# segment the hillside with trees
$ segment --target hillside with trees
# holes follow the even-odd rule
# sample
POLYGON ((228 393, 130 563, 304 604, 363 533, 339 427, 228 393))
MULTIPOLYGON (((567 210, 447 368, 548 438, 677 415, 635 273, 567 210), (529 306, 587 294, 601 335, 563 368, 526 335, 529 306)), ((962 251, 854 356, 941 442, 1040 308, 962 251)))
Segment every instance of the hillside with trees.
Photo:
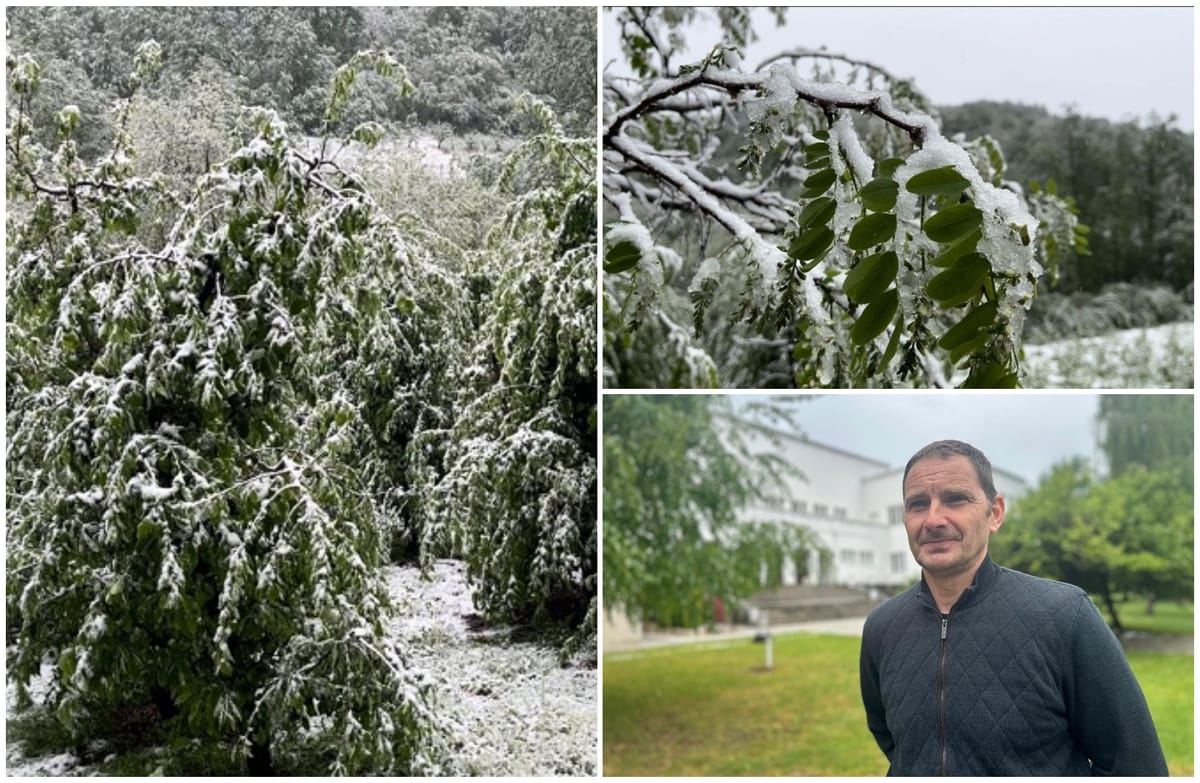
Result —
POLYGON ((1190 320, 1194 298, 1194 184, 1190 173, 1194 165, 1194 134, 1179 130, 1173 118, 1150 117, 1143 121, 1110 122, 1069 113, 1059 117, 1042 108, 1004 103, 981 102, 939 109, 945 131, 972 136, 990 132, 1005 149, 1009 173, 1018 182, 1051 184, 1071 196, 1090 232, 1089 253, 1061 265, 1058 280, 1034 302, 1028 327, 1030 338, 1040 342, 1052 334, 1097 334, 1097 320, 1107 316, 1109 327, 1149 326, 1176 320, 1190 320))
POLYGON ((596 580, 595 157, 585 91, 551 63, 566 45, 583 62, 596 35, 592 9, 229 9, 9 8, 6 265, 6 591, 9 766, 45 774, 589 774, 594 765, 596 580), (393 44, 435 31, 454 48, 403 52, 393 44))

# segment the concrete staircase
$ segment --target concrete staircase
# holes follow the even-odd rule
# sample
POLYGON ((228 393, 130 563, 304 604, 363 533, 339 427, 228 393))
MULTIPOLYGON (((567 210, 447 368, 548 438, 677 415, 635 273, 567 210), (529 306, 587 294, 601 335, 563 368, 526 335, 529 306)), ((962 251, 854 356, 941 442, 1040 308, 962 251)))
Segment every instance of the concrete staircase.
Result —
POLYGON ((844 587, 828 586, 793 585, 757 593, 745 603, 756 610, 755 616, 765 612, 770 626, 851 617, 865 617, 883 598, 874 599, 864 590, 844 587))

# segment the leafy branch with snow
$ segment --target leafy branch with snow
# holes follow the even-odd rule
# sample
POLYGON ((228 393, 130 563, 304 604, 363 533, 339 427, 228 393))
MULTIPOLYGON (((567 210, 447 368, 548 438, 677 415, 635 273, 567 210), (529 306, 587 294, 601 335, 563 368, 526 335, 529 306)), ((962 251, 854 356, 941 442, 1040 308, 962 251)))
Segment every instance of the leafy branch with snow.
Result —
MULTIPOLYGON (((566 138, 545 104, 529 102, 546 126, 513 158, 498 196, 503 216, 474 260, 479 280, 460 275, 461 258, 445 263, 427 233, 409 234, 379 206, 358 175, 334 159, 348 141, 327 138, 314 149, 271 110, 254 113, 251 136, 236 152, 193 177, 138 176, 130 134, 118 131, 112 150, 91 164, 79 154, 73 131, 86 119, 72 106, 59 113, 58 147, 44 148, 31 118, 40 70, 34 58, 9 58, 7 412, 7 670, 20 695, 48 665, 51 682, 43 704, 80 740, 92 714, 151 702, 174 736, 223 744, 253 774, 300 767, 338 774, 423 774, 455 771, 455 728, 437 709, 441 674, 412 665, 402 640, 387 634, 397 611, 381 573, 398 539, 426 542, 425 561, 447 555, 466 558, 478 605, 493 622, 569 627, 575 652, 595 637, 594 347, 595 155, 582 140, 566 138)), ((382 52, 365 52, 337 71, 330 82, 325 121, 337 122, 360 73, 368 69, 412 91, 403 66, 382 52)), ((139 50, 129 92, 152 79, 163 52, 150 43, 139 50)), ((380 128, 361 124, 350 134, 357 142, 379 142, 380 128)), ((123 129, 130 99, 116 110, 123 129)))
POLYGON ((608 386, 1013 387, 1021 383, 1021 332, 1041 275, 1054 267, 1058 249, 1084 243, 1071 204, 1049 192, 1026 198, 1019 186, 1004 179, 1004 157, 993 139, 945 139, 927 101, 908 83, 869 63, 822 51, 794 50, 747 71, 736 47, 719 43, 701 62, 670 70, 660 44, 669 21, 629 9, 619 13, 626 52, 637 54, 638 77, 605 74, 604 193, 611 218, 605 228, 605 373, 608 386), (796 62, 811 59, 849 64, 867 88, 800 75, 796 62))

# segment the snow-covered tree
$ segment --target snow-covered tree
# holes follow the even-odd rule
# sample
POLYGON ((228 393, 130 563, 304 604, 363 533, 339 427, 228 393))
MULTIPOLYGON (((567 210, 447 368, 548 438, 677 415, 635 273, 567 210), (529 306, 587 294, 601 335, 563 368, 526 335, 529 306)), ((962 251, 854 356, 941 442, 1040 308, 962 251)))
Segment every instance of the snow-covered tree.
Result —
POLYGON ((611 217, 605 230, 605 373, 609 386, 1016 386, 1021 380, 1021 331, 1040 276, 1055 264, 1055 251, 1075 242, 1077 222, 1068 203, 1048 192, 1029 198, 1004 178, 1004 157, 993 139, 946 139, 928 101, 907 82, 870 63, 823 50, 792 49, 752 69, 743 65, 738 45, 751 35, 746 14, 722 14, 731 42, 716 45, 701 62, 677 67, 671 61, 683 16, 669 11, 620 11, 621 43, 635 76, 605 75, 604 194, 611 217), (847 72, 834 82, 828 63, 837 63, 847 72), (814 64, 812 78, 802 77, 800 65, 814 64))
MULTIPOLYGON (((382 633, 387 598, 377 571, 386 545, 372 481, 379 456, 356 448, 373 437, 369 395, 347 378, 390 373, 391 394, 402 394, 424 368, 392 361, 398 352, 373 343, 440 334, 432 299, 450 308, 444 285, 352 178, 294 144, 277 115, 261 113, 254 138, 183 193, 133 175, 128 134, 120 131, 112 151, 93 164, 79 157, 72 134, 83 118, 73 106, 59 112, 60 145, 53 152, 35 143, 30 115, 40 73, 35 61, 9 58, 10 122, 6 137, 9 199, 29 204, 8 224, 7 423, 7 566, 8 672, 21 694, 45 662, 54 668, 48 703, 67 727, 76 727, 92 707, 153 701, 179 734, 232 741, 254 770, 270 769, 272 759, 309 747, 330 772, 416 773, 437 770, 438 722, 427 702, 428 681, 382 633), (171 207, 162 229, 147 234, 140 221, 171 207)), ((404 76, 386 57, 372 54, 335 75, 329 108, 336 112, 358 67, 404 76)), ((134 81, 149 77, 161 55, 156 44, 139 49, 134 81)))
POLYGON ((477 585, 476 602, 487 616, 512 622, 569 626, 576 632, 565 649, 573 649, 594 638, 596 593, 595 270, 595 145, 590 138, 567 138, 548 106, 526 95, 522 102, 543 128, 508 157, 497 192, 511 202, 476 256, 478 335, 460 375, 462 395, 445 455, 446 474, 425 489, 427 510, 423 533, 429 546, 445 541, 468 562, 468 575, 477 585))

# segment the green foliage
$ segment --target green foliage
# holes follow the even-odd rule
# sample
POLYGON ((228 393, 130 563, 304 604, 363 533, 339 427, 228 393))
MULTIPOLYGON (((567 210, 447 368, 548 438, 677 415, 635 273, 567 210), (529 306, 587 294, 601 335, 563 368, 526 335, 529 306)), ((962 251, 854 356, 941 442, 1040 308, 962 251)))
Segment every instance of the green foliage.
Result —
POLYGON ((1056 465, 1033 492, 1021 498, 1007 517, 1000 533, 994 537, 992 549, 997 561, 1014 568, 1077 585, 1102 599, 1117 629, 1121 625, 1114 606, 1114 594, 1125 591, 1152 592, 1165 599, 1193 595, 1193 498, 1191 473, 1176 466, 1156 471, 1136 469, 1099 481, 1080 459, 1056 465))
POLYGON ((718 44, 701 63, 672 67, 669 53, 691 11, 626 9, 617 13, 625 51, 642 82, 607 80, 605 147, 615 161, 605 182, 609 201, 621 218, 608 223, 609 252, 623 260, 606 269, 605 369, 616 386, 663 386, 696 381, 704 358, 717 370, 717 385, 856 387, 930 386, 1011 387, 1022 380, 1020 334, 1045 266, 1055 263, 1063 232, 1072 237, 1079 227, 1070 202, 1048 192, 1026 200, 1002 178, 1005 160, 994 138, 955 142, 941 136, 927 103, 911 85, 874 66, 829 53, 800 50, 774 58, 754 73, 741 71, 728 43, 718 44), (797 65, 807 59, 841 61, 869 74, 868 87, 893 91, 891 103, 882 103, 875 93, 840 88, 836 107, 826 99, 829 73, 814 65, 814 80, 803 79, 797 65), (679 328, 669 289, 686 289, 693 306, 691 332, 679 328), (943 338, 969 311, 974 319, 945 344, 943 338), (666 343, 652 358, 636 353, 666 343), (635 269, 631 245, 643 255, 635 269), (638 233, 644 241, 622 245, 638 233))
POLYGON ((1097 418, 1100 425, 1100 445, 1106 457, 1110 473, 1118 475, 1139 467, 1146 470, 1179 469, 1185 477, 1191 477, 1194 457, 1194 400, 1192 395, 1174 395, 1154 396, 1126 395, 1106 395, 1101 397, 1097 418))
POLYGON ((476 603, 487 617, 501 621, 569 629, 571 636, 563 652, 577 651, 594 639, 597 565, 595 418, 595 218, 594 145, 587 139, 567 138, 548 106, 525 97, 526 108, 538 117, 543 130, 514 151, 503 166, 498 195, 512 200, 478 252, 469 255, 470 265, 490 281, 472 307, 479 316, 476 339, 456 375, 455 423, 449 432, 444 476, 429 475, 421 535, 427 563, 443 545, 465 557, 469 577, 477 583, 476 603))
POLYGON ((627 396, 605 397, 603 445, 604 465, 604 605, 666 625, 696 626, 710 620, 712 598, 737 601, 762 588, 764 569, 769 587, 779 584, 785 557, 803 566, 815 543, 805 530, 738 519, 738 515, 750 500, 759 497, 783 468, 775 458, 749 453, 743 425, 728 418, 727 403, 720 397, 627 396))
MULTIPOLYGON (((1055 234, 1060 258, 1057 288, 1067 294, 1092 293, 1119 282, 1166 286, 1180 293, 1188 289, 1194 278, 1193 187, 1194 135, 1177 129, 1174 118, 1153 117, 1118 123, 1083 117, 1071 110, 1064 116, 1051 115, 1043 108, 1010 103, 978 102, 940 109, 947 132, 971 134, 988 133, 1004 150, 1005 176, 1020 183, 1056 181, 1060 190, 1074 194, 1072 206, 1084 216, 1090 229, 1084 236, 1048 221, 1042 229, 1055 234)), ((1034 187, 1031 198, 1041 198, 1034 187)))

